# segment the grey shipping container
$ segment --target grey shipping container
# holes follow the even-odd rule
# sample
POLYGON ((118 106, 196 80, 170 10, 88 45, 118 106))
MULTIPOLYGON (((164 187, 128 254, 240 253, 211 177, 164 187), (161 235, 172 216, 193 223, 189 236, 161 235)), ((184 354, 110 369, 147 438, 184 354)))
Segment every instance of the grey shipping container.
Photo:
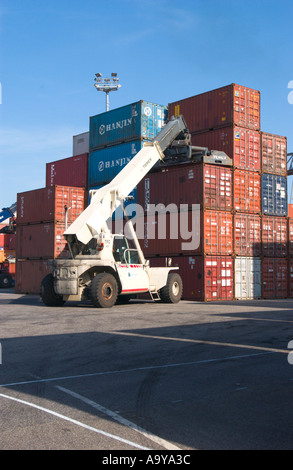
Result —
POLYGON ((90 117, 90 151, 111 145, 120 144, 124 142, 141 139, 152 140, 160 131, 166 122, 168 114, 168 107, 142 100, 137 102, 90 117))
POLYGON ((89 131, 75 136, 73 136, 73 156, 77 156, 82 154, 89 153, 89 131))
POLYGON ((244 300, 245 299, 257 299, 261 298, 261 259, 258 257, 236 257, 235 260, 234 270, 234 274, 235 298, 244 300))
POLYGON ((270 174, 262 174, 262 211, 264 215, 270 215, 287 216, 288 211, 287 196, 287 179, 285 176, 270 174))

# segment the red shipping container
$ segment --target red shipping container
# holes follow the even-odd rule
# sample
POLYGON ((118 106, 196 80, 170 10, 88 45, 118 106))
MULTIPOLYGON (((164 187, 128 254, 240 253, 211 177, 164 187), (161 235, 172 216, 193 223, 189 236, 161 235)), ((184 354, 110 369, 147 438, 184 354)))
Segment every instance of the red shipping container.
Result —
POLYGON ((51 187, 56 185, 78 187, 87 188, 88 184, 88 159, 89 153, 84 154, 75 156, 67 158, 52 162, 46 164, 46 187, 51 187))
POLYGON ((176 212, 164 214, 149 214, 143 218, 137 218, 136 232, 139 239, 145 256, 165 256, 185 254, 231 255, 233 251, 233 217, 232 213, 223 211, 199 211, 191 211, 180 213, 176 212))
POLYGON ((192 204, 200 204, 202 208, 206 209, 232 211, 233 205, 232 180, 232 172, 231 168, 221 166, 205 164, 188 164, 168 167, 164 170, 148 174, 137 186, 137 204, 141 205, 146 212, 151 204, 163 204, 167 206, 172 203, 178 205, 187 203, 190 209, 192 204))
POLYGON ((57 224, 50 222, 52 223, 35 224, 19 225, 17 228, 17 258, 38 259, 69 258, 69 251, 67 243, 63 235, 65 228, 65 224, 57 224))
POLYGON ((293 258, 289 258, 288 263, 288 278, 289 276, 288 283, 288 294, 290 298, 293 297, 293 258))
POLYGON ((261 133, 261 147, 262 167, 262 171, 265 173, 277 174, 285 176, 287 175, 287 138, 283 136, 262 132, 261 133))
POLYGON ((231 125, 235 125, 256 130, 260 130, 260 92, 240 85, 233 84, 170 103, 168 106, 168 116, 174 116, 183 115, 185 119, 189 132, 193 133, 231 125))
MULTIPOLYGON (((206 301, 229 300, 233 300, 234 281, 233 283, 234 275, 233 261, 232 257, 218 256, 183 256, 172 258, 172 266, 179 266, 178 272, 182 278, 183 282, 183 300, 201 300, 206 301)), ((150 267, 166 266, 166 262, 165 258, 150 258, 150 267)))
POLYGON ((222 128, 202 133, 192 134, 192 145, 197 146, 206 147, 210 150, 217 150, 225 152, 233 161, 234 167, 253 171, 260 171, 261 169, 260 132, 249 129, 232 126, 222 128))
POLYGON ((66 206, 68 209, 68 224, 72 223, 83 211, 86 205, 86 194, 85 189, 76 187, 60 186, 54 186, 54 187, 38 189, 17 194, 17 224, 22 224, 46 222, 65 223, 66 206))
POLYGON ((288 258, 264 258, 262 261, 262 274, 263 296, 264 299, 269 299, 284 298, 288 297, 288 258))
POLYGON ((268 216, 262 216, 262 254, 267 257, 282 257, 288 255, 288 221, 286 217, 268 216))
POLYGON ((288 204, 288 217, 289 217, 293 218, 293 204, 288 204))
POLYGON ((288 220, 288 252, 289 256, 293 256, 293 218, 289 217, 288 220))
POLYGON ((245 170, 235 169, 234 172, 234 210, 241 212, 260 213, 261 209, 261 176, 256 172, 249 171, 245 170))
POLYGON ((0 234, 0 247, 4 249, 5 250, 14 250, 15 248, 15 242, 16 238, 15 234, 1 233, 0 234))
POLYGON ((40 293, 41 284, 42 280, 47 274, 51 273, 51 269, 48 265, 46 261, 42 260, 16 260, 15 283, 15 293, 34 294, 39 295, 40 293))
POLYGON ((261 218, 259 215, 255 214, 235 213, 234 218, 234 252, 236 256, 261 256, 261 218))

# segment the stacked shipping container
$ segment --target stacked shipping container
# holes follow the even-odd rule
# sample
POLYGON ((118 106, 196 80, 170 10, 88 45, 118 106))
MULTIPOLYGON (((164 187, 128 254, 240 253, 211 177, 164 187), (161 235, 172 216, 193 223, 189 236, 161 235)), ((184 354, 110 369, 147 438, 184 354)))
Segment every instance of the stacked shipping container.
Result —
POLYGON ((63 186, 54 186, 17 194, 17 208, 16 251, 17 255, 16 264, 16 276, 15 289, 17 293, 23 293, 38 294, 40 290, 41 279, 50 271, 47 260, 60 257, 65 258, 69 256, 68 247, 63 236, 66 223, 71 224, 83 211, 85 207, 86 193, 83 188, 63 186))

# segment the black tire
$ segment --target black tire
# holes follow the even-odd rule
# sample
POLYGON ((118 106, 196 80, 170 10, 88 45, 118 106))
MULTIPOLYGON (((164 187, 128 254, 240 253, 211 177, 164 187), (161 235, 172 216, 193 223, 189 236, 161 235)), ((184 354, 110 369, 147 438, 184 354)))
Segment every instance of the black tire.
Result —
POLYGON ((161 300, 165 303, 177 303, 181 300, 183 289, 183 283, 181 278, 179 274, 177 273, 169 273, 167 281, 167 284, 161 289, 160 290, 160 294, 161 300))
POLYGON ((12 285, 12 278, 10 274, 6 273, 2 273, 1 275, 0 273, 0 288, 10 288, 12 285))
POLYGON ((54 284, 53 275, 49 274, 43 278, 41 285, 41 298, 44 304, 48 306, 59 307, 59 306, 63 306, 65 303, 62 296, 57 294, 54 290, 54 284))
POLYGON ((93 279, 91 283, 91 300, 94 306, 100 308, 111 308, 116 302, 118 294, 118 285, 115 277, 111 274, 103 272, 96 275, 93 279))

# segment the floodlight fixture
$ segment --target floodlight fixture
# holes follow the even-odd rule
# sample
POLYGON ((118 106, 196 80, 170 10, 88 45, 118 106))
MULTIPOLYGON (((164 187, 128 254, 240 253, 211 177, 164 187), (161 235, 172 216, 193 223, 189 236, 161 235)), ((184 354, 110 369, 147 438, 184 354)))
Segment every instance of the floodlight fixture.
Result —
POLYGON ((96 73, 95 76, 96 76, 95 80, 96 82, 94 85, 97 90, 97 91, 101 91, 105 92, 106 96, 106 111, 109 111, 109 93, 112 91, 117 91, 121 86, 122 85, 118 84, 119 78, 117 77, 117 73, 112 73, 111 76, 113 78, 106 78, 102 79, 102 74, 100 73, 96 73))

